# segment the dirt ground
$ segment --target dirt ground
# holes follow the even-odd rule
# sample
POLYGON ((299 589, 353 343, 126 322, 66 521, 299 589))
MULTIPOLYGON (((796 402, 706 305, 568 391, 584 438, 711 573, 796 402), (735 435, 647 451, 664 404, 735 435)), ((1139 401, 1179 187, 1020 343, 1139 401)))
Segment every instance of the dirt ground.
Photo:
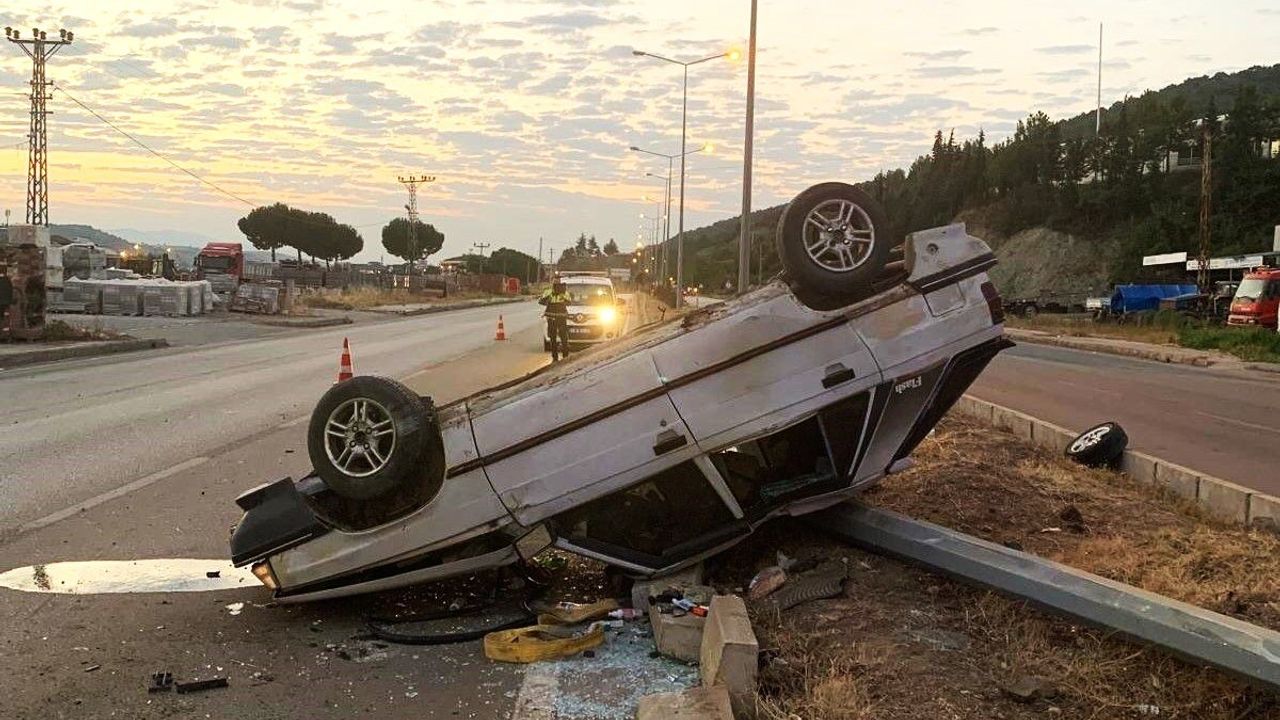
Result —
MULTIPOLYGON (((842 597, 803 604, 779 617, 760 610, 755 619, 766 659, 761 674, 760 717, 773 720, 814 719, 853 720, 1034 718, 1190 718, 1208 720, 1280 718, 1280 699, 1211 670, 1195 667, 1113 635, 1049 616, 1019 601, 956 583, 892 560, 854 550, 810 531, 799 520, 769 526, 721 560, 713 575, 720 584, 744 586, 757 570, 775 563, 778 550, 803 565, 842 558, 850 570, 842 597), (1044 684, 1049 696, 1020 703, 1006 690, 1033 679, 1044 684)), ((867 501, 1272 628, 1280 628, 1280 537, 1214 523, 1187 506, 1110 472, 1085 470, 1000 432, 959 419, 947 419, 917 451, 918 465, 868 494, 867 501)))

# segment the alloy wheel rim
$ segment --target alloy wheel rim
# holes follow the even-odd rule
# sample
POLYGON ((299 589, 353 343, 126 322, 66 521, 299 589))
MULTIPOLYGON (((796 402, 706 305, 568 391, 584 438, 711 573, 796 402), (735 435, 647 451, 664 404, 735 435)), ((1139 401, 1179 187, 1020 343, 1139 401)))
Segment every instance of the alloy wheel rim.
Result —
POLYGON ((330 413, 325 426, 325 448, 328 459, 337 470, 351 477, 366 477, 372 475, 386 467, 394 451, 397 437, 396 429, 390 413, 382 404, 367 398, 353 398, 340 404, 330 413))
POLYGON ((862 265, 870 256, 876 240, 876 229, 868 214, 857 204, 849 200, 835 199, 820 203, 809 212, 805 219, 802 239, 807 254, 816 265, 831 272, 842 273, 851 271, 862 265))

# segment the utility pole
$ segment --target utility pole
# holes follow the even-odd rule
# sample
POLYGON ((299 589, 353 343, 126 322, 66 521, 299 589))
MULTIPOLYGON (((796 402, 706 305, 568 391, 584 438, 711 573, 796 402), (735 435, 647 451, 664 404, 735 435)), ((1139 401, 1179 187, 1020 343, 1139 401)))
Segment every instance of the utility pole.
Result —
POLYGON ((63 29, 59 30, 60 40, 48 40, 45 32, 33 27, 31 39, 23 39, 20 32, 10 27, 5 27, 6 38, 22 49, 33 61, 30 98, 29 162, 27 192, 27 224, 48 226, 47 129, 46 101, 49 97, 46 87, 50 84, 46 79, 45 68, 47 59, 72 42, 75 34, 63 29))
POLYGON ((1100 136, 1101 118, 1102 107, 1101 98, 1102 69, 1103 55, 1103 24, 1099 23, 1099 30, 1098 57, 1097 80, 1097 102, 1096 121, 1095 136, 1100 136))
POLYGON ((1212 202, 1212 150, 1213 128, 1216 118, 1208 118, 1203 123, 1203 149, 1199 227, 1199 261, 1198 284, 1201 292, 1208 292, 1210 272, 1209 264, 1210 258, 1212 202))
POLYGON ((748 66, 743 177, 743 199, 740 223, 737 293, 741 294, 746 292, 750 283, 751 224, 753 154, 753 141, 756 53, 757 17, 757 0, 751 0, 750 28, 748 58, 748 66))
POLYGON ((409 202, 405 207, 408 213, 409 226, 408 231, 408 253, 410 260, 409 274, 412 275, 415 267, 417 244, 417 227, 418 219, 416 195, 418 185, 433 182, 437 179, 433 176, 415 176, 411 175, 407 177, 398 176, 398 181, 407 187, 409 194, 409 202))
POLYGON ((539 247, 537 259, 538 269, 538 274, 537 278, 538 282, 542 282, 543 246, 543 239, 540 235, 539 240, 539 247))
POLYGON ((473 243, 473 248, 477 248, 482 259, 481 272, 483 274, 486 268, 485 257, 485 250, 492 245, 489 243, 473 243))

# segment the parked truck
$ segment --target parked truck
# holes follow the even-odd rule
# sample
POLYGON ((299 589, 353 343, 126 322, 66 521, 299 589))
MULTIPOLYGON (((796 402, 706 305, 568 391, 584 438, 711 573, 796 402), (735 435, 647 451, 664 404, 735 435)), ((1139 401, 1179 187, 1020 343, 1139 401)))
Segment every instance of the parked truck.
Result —
POLYGON ((1237 289, 1231 304, 1227 324, 1235 326, 1258 326, 1273 329, 1277 328, 1278 309, 1280 311, 1280 268, 1257 268, 1244 276, 1237 289))
POLYGON ((208 280, 213 290, 218 293, 233 292, 237 289, 244 276, 245 262, 242 243, 210 242, 200 251, 195 260, 198 279, 208 280))

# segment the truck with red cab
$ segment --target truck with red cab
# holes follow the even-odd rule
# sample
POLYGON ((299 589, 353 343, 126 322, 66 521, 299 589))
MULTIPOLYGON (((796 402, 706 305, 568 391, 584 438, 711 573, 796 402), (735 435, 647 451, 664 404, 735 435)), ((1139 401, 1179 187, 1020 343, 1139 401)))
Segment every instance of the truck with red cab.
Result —
POLYGON ((1280 308, 1280 268, 1256 268, 1246 274, 1237 289, 1229 310, 1228 324, 1235 326, 1255 326, 1276 329, 1278 312, 1280 308))
POLYGON ((197 278, 209 281, 214 292, 235 292, 244 276, 244 255, 242 243, 218 242, 210 242, 197 254, 196 263, 197 278))

